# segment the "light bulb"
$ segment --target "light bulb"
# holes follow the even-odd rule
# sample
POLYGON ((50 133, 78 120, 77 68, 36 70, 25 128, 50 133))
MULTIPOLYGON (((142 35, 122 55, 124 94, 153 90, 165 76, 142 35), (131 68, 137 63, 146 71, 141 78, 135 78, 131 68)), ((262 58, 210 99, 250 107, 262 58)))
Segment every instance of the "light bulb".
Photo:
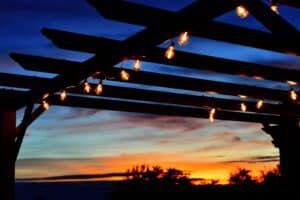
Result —
POLYGON ((49 93, 45 93, 42 98, 43 100, 49 97, 51 95, 49 93))
POLYGON ((67 94, 66 90, 62 90, 60 94, 60 100, 63 101, 67 98, 67 94))
POLYGON ((290 98, 294 101, 296 101, 298 97, 297 93, 296 92, 294 89, 291 89, 290 92, 290 98))
POLYGON ((140 71, 141 67, 141 62, 138 58, 134 63, 133 68, 135 71, 140 71))
POLYGON ((124 70, 123 69, 120 73, 121 79, 124 81, 128 81, 130 78, 130 74, 124 70))
POLYGON ((259 100, 256 105, 256 107, 258 110, 262 108, 264 103, 264 101, 263 100, 259 100))
POLYGON ((245 7, 241 5, 236 8, 236 12, 237 16, 238 16, 242 19, 246 18, 249 14, 249 11, 245 8, 247 7, 245 7))
POLYGON ((91 88, 90 84, 86 81, 84 83, 84 92, 89 93, 90 93, 91 89, 91 88))
POLYGON ((288 80, 285 82, 290 85, 297 85, 298 83, 294 81, 288 80))
POLYGON ((99 83, 96 88, 95 91, 96 94, 98 95, 102 94, 103 90, 103 85, 100 83, 99 83))
POLYGON ((209 120, 211 123, 214 122, 215 118, 216 109, 214 108, 210 110, 209 116, 209 120))
POLYGON ((272 5, 271 3, 270 9, 274 12, 279 15, 280 14, 279 10, 279 6, 277 4, 273 3, 272 5))
POLYGON ((248 97, 249 96, 243 95, 237 95, 242 99, 247 99, 248 97))
POLYGON ((181 33, 178 39, 178 43, 181 47, 182 46, 188 43, 189 39, 189 35, 188 32, 185 32, 181 33))
POLYGON ((50 107, 49 103, 45 100, 43 100, 42 103, 43 108, 46 110, 48 110, 50 107))
POLYGON ((174 58, 175 56, 175 47, 173 42, 166 50, 165 55, 166 58, 170 60, 174 58))
POLYGON ((245 103, 241 103, 241 111, 246 112, 247 111, 247 107, 245 103))

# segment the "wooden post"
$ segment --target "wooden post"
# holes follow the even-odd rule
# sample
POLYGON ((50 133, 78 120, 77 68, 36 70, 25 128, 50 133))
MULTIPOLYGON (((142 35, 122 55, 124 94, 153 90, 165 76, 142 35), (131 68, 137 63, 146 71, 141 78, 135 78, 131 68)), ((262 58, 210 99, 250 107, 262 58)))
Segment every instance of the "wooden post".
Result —
POLYGON ((14 200, 15 172, 15 159, 14 157, 15 153, 14 144, 16 128, 16 111, 6 111, 0 110, 0 199, 7 200, 14 200))
POLYGON ((262 129, 272 136, 274 145, 279 148, 280 156, 280 168, 282 177, 283 189, 290 192, 299 192, 300 168, 300 156, 299 152, 300 144, 300 133, 299 122, 294 118, 285 118, 280 125, 270 126, 266 126, 262 129))

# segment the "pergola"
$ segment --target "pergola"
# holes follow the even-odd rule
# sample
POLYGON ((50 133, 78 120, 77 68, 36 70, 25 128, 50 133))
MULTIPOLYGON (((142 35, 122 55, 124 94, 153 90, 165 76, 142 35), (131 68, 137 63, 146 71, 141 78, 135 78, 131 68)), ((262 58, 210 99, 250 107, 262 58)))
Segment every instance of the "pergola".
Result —
MULTIPOLYGON (((0 73, 0 86, 15 88, 0 90, 1 101, 0 120, 0 196, 7 200, 14 199, 15 163, 27 128, 36 119, 51 105, 146 113, 165 115, 215 119, 259 123, 263 124, 263 130, 272 136, 273 142, 280 150, 280 165, 283 178, 288 186, 293 187, 300 177, 298 170, 300 158, 297 154, 300 129, 298 119, 300 112, 300 106, 297 100, 297 84, 300 80, 300 71, 226 59, 191 53, 176 51, 173 59, 164 58, 165 49, 156 46, 165 41, 170 43, 169 47, 174 48, 172 38, 184 33, 197 37, 201 37, 283 53, 300 55, 300 40, 300 34, 297 29, 290 24, 260 0, 198 0, 177 13, 119 0, 102 1, 98 0, 89 0, 90 4, 94 7, 106 18, 132 24, 142 25, 148 28, 123 41, 118 41, 96 36, 92 36, 45 28, 41 32, 59 48, 83 52, 93 53, 94 57, 83 62, 79 62, 15 53, 10 56, 25 69, 34 71, 58 74, 55 78, 46 78, 0 73), (145 71, 139 69, 140 62, 148 62, 199 70, 206 70, 236 76, 245 75, 257 81, 261 79, 291 83, 290 90, 283 90, 247 85, 240 83, 228 83, 210 80, 145 71), (213 21, 217 17, 236 8, 241 5, 266 27, 271 33, 250 29, 213 21), (190 91, 209 91, 234 97, 242 94, 241 98, 225 98, 219 95, 213 96, 179 93, 172 89, 180 89, 190 91), (135 69, 124 69, 120 67, 115 67, 118 63, 123 62, 124 58, 135 61, 135 69), (20 124, 16 126, 16 110, 25 107, 24 117, 20 124), (154 90, 149 87, 133 87, 137 85, 169 88, 170 90, 154 90), (99 84, 86 82, 88 78, 99 82, 99 84), (106 84, 106 80, 117 83, 116 85, 106 84), (132 87, 127 86, 133 83, 132 87)), ((283 4, 295 7, 300 7, 300 2, 296 0, 279 0, 272 3, 283 4)))

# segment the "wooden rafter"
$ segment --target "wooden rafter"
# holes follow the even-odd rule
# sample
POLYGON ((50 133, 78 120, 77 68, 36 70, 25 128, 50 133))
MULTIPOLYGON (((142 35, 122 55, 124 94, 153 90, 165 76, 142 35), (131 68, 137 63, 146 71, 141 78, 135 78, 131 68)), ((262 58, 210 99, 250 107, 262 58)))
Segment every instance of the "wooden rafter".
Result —
MULTIPOLYGON (((217 40, 255 47, 285 53, 300 54, 300 50, 297 46, 288 44, 283 38, 272 34, 260 31, 212 21, 204 23, 200 23, 198 22, 200 16, 190 20, 191 26, 189 26, 187 30, 194 36, 205 37, 217 40)), ((117 1, 108 2, 93 0, 92 4, 106 18, 138 25, 148 26, 158 19, 172 18, 172 17, 176 16, 176 13, 155 8, 123 1, 117 1), (139 13, 143 13, 141 18, 139 13)), ((282 23, 287 24, 286 26, 291 27, 288 23, 277 16, 273 16, 276 20, 283 21, 282 23)), ((297 38, 300 38, 299 32, 297 32, 297 38)), ((159 34, 165 34, 157 30, 159 34)), ((235 3, 237 6, 241 1, 235 3)), ((267 12, 270 14, 275 15, 271 12, 267 12)), ((269 9, 264 6, 265 9, 269 9)), ((183 31, 181 29, 177 31, 183 31)))
MULTIPOLYGON (((245 95, 261 99, 283 100, 287 100, 289 97, 288 91, 279 90, 260 87, 254 86, 237 84, 233 83, 227 83, 210 80, 195 78, 172 75, 163 74, 154 72, 150 72, 142 71, 136 72, 133 70, 127 70, 130 74, 130 83, 134 83, 164 87, 171 88, 200 91, 204 92, 209 91, 213 91, 222 94, 232 95, 234 96, 241 95, 245 95)), ((26 69, 33 68, 36 70, 42 67, 42 72, 58 73, 63 66, 68 66, 72 67, 67 71, 78 71, 77 66, 82 67, 79 63, 72 62, 68 63, 68 61, 55 59, 52 63, 51 59, 47 59, 43 60, 41 57, 37 57, 37 59, 32 59, 35 57, 30 57, 31 59, 27 60, 23 58, 27 58, 23 56, 19 60, 21 66, 25 66, 26 69), (43 68, 43 63, 49 67, 43 68), (31 64, 30 60, 34 61, 31 64), (51 66, 48 65, 51 63, 51 66)), ((115 78, 115 80, 122 81, 120 77, 120 73, 122 69, 116 68, 112 68, 105 73, 111 77, 115 78)), ((99 71, 108 70, 99 66, 98 69, 99 71)))
POLYGON ((58 47, 70 50, 81 51, 98 54, 101 59, 101 52, 111 51, 115 55, 124 55, 124 57, 134 55, 141 58, 141 60, 162 64, 179 66, 189 68, 203 70, 207 70, 234 75, 238 75, 242 74, 250 77, 254 76, 276 81, 280 81, 284 82, 288 80, 296 81, 300 81, 300 71, 268 66, 245 62, 202 55, 177 51, 176 56, 173 60, 168 60, 163 57, 165 50, 158 47, 151 47, 147 48, 139 47, 139 45, 125 45, 120 42, 114 40, 98 37, 50 29, 44 29, 43 33, 55 43, 58 47))

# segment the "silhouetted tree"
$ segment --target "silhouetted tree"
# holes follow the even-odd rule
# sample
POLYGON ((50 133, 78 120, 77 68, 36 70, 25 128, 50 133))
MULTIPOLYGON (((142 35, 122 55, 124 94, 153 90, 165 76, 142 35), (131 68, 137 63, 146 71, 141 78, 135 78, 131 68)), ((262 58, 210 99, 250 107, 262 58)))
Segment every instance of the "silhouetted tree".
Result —
POLYGON ((262 183, 266 185, 274 187, 275 186, 279 186, 281 181, 281 176, 280 172, 279 167, 278 167, 273 170, 266 172, 262 172, 261 177, 262 183))
POLYGON ((121 188, 125 189, 128 191, 134 190, 137 191, 175 191, 188 188, 192 186, 190 179, 188 174, 181 170, 174 168, 170 168, 165 170, 159 166, 155 166, 151 167, 144 165, 136 166, 131 169, 127 170, 126 180, 121 184, 121 188))
POLYGON ((252 185, 257 183, 257 181, 250 175, 251 171, 247 169, 241 168, 240 168, 235 172, 230 174, 229 183, 235 185, 252 185))

